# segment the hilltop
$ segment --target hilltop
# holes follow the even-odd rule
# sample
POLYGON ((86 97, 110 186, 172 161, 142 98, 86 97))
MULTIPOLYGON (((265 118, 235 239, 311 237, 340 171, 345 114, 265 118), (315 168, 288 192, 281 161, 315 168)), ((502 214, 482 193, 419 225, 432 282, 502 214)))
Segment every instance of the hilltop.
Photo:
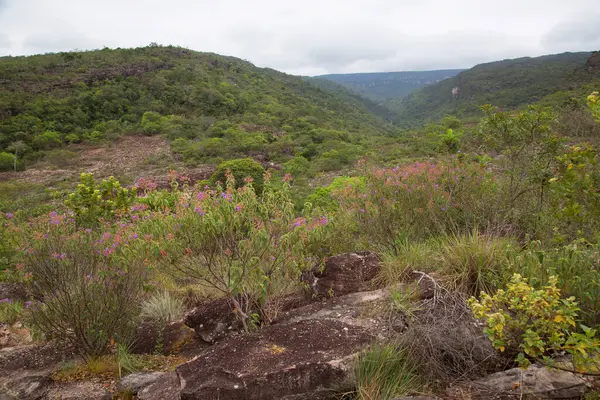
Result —
POLYGON ((324 90, 303 79, 270 69, 258 68, 250 63, 237 58, 197 52, 177 47, 148 46, 143 48, 88 51, 40 55, 27 57, 0 57, 0 155, 0 169, 12 169, 12 154, 17 156, 19 168, 44 160, 69 158, 68 147, 79 143, 94 144, 109 142, 124 134, 162 135, 172 143, 172 149, 186 165, 199 165, 249 155, 263 162, 283 163, 299 154, 312 162, 315 171, 338 169, 353 161, 361 151, 363 143, 373 136, 391 134, 396 130, 381 118, 368 111, 368 103, 340 87, 334 92, 324 90))
POLYGON ((385 104, 397 113, 397 122, 403 126, 416 126, 424 123, 441 119, 446 115, 454 115, 460 118, 478 115, 478 106, 489 103, 502 108, 513 109, 538 101, 545 97, 558 91, 571 90, 598 77, 597 72, 586 67, 586 63, 593 53, 587 52, 578 52, 543 56, 534 58, 528 57, 480 64, 453 77, 419 89, 405 97, 391 100, 385 104))
POLYGON ((314 78, 335 82, 371 100, 378 102, 383 102, 391 99, 403 97, 415 90, 424 86, 434 84, 442 80, 455 76, 465 70, 461 69, 448 69, 444 70, 418 71, 387 72, 369 73, 333 74, 317 76, 314 78))

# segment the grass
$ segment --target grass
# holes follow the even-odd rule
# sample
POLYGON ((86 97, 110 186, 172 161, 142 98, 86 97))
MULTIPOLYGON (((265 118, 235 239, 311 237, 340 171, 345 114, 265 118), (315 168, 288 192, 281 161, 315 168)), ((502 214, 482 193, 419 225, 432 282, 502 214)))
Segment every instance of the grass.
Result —
POLYGON ((453 236, 446 238, 442 244, 439 263, 439 271, 445 278, 445 285, 448 289, 471 295, 478 295, 482 290, 491 294, 500 282, 508 263, 507 256, 507 251, 515 246, 514 242, 510 239, 484 235, 474 231, 468 235, 453 236))
POLYGON ((126 359, 121 355, 117 354, 91 359, 86 362, 71 362, 63 364, 61 368, 52 375, 52 379, 57 381, 68 382, 98 379, 105 381, 113 381, 120 377, 120 368, 124 376, 128 372, 133 372, 127 368, 135 366, 134 370, 143 372, 162 371, 174 371, 177 366, 188 360, 178 356, 168 356, 144 354, 142 355, 136 355, 128 354, 126 359))
POLYGON ((392 344, 385 345, 376 345, 368 349, 361 354, 358 359, 355 367, 356 389, 356 395, 358 400, 389 400, 399 396, 409 394, 419 390, 421 386, 417 373, 416 368, 404 350, 398 348, 392 344))
POLYGON ((165 324, 176 321, 183 317, 185 309, 181 300, 173 296, 167 291, 164 291, 156 293, 142 304, 142 317, 146 318, 161 324, 165 324))

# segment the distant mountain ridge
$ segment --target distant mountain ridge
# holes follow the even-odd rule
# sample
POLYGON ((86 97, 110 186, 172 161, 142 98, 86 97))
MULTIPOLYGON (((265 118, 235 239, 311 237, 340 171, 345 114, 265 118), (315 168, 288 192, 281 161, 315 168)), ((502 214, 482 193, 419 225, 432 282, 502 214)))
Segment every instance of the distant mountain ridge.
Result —
POLYGON ((447 114, 462 117, 474 116, 478 114, 478 106, 488 103, 506 109, 515 109, 530 103, 534 103, 555 92, 575 89, 600 77, 596 66, 597 62, 592 52, 569 52, 538 57, 525 57, 480 64, 453 77, 415 90, 407 96, 390 100, 384 104, 397 113, 397 124, 407 127, 414 126, 441 119, 447 114))
POLYGON ((384 72, 370 73, 331 74, 316 76, 313 78, 318 79, 331 81, 341 85, 373 101, 380 102, 402 97, 407 95, 416 89, 453 77, 465 70, 463 69, 447 69, 443 70, 419 71, 384 72))

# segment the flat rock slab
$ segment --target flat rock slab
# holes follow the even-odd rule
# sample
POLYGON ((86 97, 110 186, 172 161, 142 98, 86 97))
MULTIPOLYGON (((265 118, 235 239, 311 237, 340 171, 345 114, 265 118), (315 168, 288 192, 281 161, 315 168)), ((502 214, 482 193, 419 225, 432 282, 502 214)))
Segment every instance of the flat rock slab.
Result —
POLYGON ((57 383, 51 387, 46 396, 45 399, 50 400, 111 400, 114 396, 105 389, 102 384, 83 381, 79 382, 57 383))
POLYGON ((467 388, 461 388, 449 391, 450 398, 456 399, 463 398, 467 391, 472 399, 508 400, 535 399, 580 399, 588 389, 588 382, 583 376, 534 364, 524 370, 515 368, 490 375, 469 384, 467 388))
POLYGON ((178 367, 177 372, 180 380, 182 400, 203 399, 256 400, 296 398, 304 394, 306 398, 313 398, 316 393, 342 389, 347 387, 350 382, 348 367, 354 355, 373 341, 373 335, 365 328, 334 320, 304 320, 292 323, 273 325, 255 334, 237 336, 228 338, 206 350, 193 360, 178 367))
POLYGON ((118 385, 119 391, 127 391, 134 395, 143 389, 151 385, 163 377, 166 373, 160 372, 152 372, 146 373, 142 372, 140 373, 134 373, 126 376, 122 378, 118 385))

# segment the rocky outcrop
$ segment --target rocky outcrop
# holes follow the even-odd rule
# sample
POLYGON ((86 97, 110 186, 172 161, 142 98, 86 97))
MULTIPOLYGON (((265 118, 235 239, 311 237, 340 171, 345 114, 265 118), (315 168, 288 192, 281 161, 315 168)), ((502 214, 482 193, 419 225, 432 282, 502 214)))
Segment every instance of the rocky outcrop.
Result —
POLYGON ((159 352, 166 355, 173 354, 178 354, 184 346, 194 340, 195 336, 195 331, 191 328, 187 326, 181 321, 170 324, 161 329, 154 324, 147 322, 140 324, 136 330, 136 336, 131 351, 134 353, 152 353, 159 352))
POLYGON ((177 371, 181 386, 181 396, 183 400, 220 398, 233 400, 240 399, 290 399, 294 396, 301 395, 308 399, 321 393, 346 389, 351 386, 349 367, 355 354, 373 341, 374 337, 367 329, 339 321, 311 319, 292 323, 272 325, 255 334, 243 335, 227 338, 201 353, 193 360, 178 367, 177 371))
POLYGON ((169 372, 162 375, 154 382, 139 391, 137 396, 138 400, 180 400, 181 396, 180 383, 179 378, 175 372, 169 372))
POLYGON ((320 297, 324 297, 341 296, 347 294, 366 290, 370 290, 374 288, 373 280, 380 271, 380 261, 379 256, 371 252, 358 252, 356 253, 346 253, 327 258, 324 263, 316 266, 311 270, 307 271, 302 274, 302 281, 309 287, 314 295, 320 297))
POLYGON ((133 395, 135 395, 143 389, 148 387, 154 384, 163 377, 167 373, 161 372, 153 372, 147 373, 141 372, 139 373, 133 373, 123 377, 119 383, 118 388, 121 392, 127 392, 133 395))
POLYGON ((237 319, 229 302, 226 298, 221 298, 204 303, 187 314, 184 319, 184 323, 189 327, 193 328, 198 338, 207 343, 213 343, 219 339, 224 337, 227 333, 240 330, 242 327, 237 319))
POLYGON ((535 364, 525 369, 515 368, 493 374, 459 388, 449 389, 449 398, 458 400, 463 398, 468 393, 471 399, 501 400, 534 399, 580 399, 587 392, 589 383, 584 376, 561 370, 549 368, 535 364))

